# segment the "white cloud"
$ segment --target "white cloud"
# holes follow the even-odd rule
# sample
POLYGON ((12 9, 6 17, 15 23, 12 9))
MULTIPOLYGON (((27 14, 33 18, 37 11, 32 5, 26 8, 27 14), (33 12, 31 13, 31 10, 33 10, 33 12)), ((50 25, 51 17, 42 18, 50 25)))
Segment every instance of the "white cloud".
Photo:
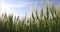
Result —
POLYGON ((20 14, 16 12, 15 13, 13 9, 9 9, 15 7, 24 7, 27 3, 18 4, 10 5, 3 2, 1 2, 1 5, 0 10, 1 8, 0 14, 5 13, 5 11, 8 15, 13 13, 14 16, 18 16, 18 15, 22 17, 24 17, 24 15, 20 14))
POLYGON ((16 4, 10 5, 12 4, 1 3, 1 6, 4 7, 12 7, 10 8, 15 7, 25 7, 25 5, 29 4, 27 3, 16 4))

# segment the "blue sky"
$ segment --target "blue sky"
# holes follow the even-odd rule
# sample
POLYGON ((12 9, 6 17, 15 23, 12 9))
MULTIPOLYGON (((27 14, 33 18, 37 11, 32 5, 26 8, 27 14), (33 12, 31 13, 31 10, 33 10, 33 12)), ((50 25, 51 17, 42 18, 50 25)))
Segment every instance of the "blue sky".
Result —
MULTIPOLYGON (((38 10, 39 12, 42 6, 43 8, 46 4, 46 0, 2 0, 1 2, 1 6, 3 10, 7 11, 9 14, 10 12, 23 16, 25 16, 23 15, 27 12, 28 15, 31 15, 29 14, 31 9, 32 8, 36 8, 34 7, 38 6, 38 10)), ((56 5, 60 3, 60 0, 54 0, 54 5, 56 5)), ((52 4, 52 0, 49 0, 50 4, 52 4)))

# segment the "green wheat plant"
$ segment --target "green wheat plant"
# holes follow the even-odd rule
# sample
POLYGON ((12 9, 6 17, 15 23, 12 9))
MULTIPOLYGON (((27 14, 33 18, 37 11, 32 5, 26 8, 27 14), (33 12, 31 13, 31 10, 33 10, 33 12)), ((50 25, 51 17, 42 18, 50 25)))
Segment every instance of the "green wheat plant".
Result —
POLYGON ((16 16, 13 16, 13 14, 7 16, 7 13, 4 14, 2 14, 2 16, 0 16, 0 32, 60 32, 60 14, 59 13, 60 13, 60 9, 58 9, 53 5, 50 8, 48 4, 48 1, 45 8, 46 9, 46 12, 44 13, 44 9, 43 8, 41 9, 40 14, 38 13, 39 11, 38 11, 38 8, 35 9, 34 8, 35 12, 33 12, 31 13, 31 17, 30 18, 27 18, 27 14, 26 13, 24 18, 22 18, 22 20, 20 19, 20 16, 17 17, 16 16), (50 15, 52 15, 50 16, 50 15), (50 18, 51 17, 51 18, 50 18))

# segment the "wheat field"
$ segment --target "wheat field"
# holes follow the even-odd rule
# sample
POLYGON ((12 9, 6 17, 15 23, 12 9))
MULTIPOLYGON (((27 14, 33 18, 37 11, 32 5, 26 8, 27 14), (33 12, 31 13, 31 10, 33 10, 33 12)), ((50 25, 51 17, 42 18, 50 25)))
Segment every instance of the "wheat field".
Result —
POLYGON ((26 18, 26 15, 25 18, 24 17, 21 21, 19 18, 19 15, 18 17, 14 17, 14 18, 13 20, 13 15, 11 15, 7 16, 6 12, 5 15, 0 16, 0 32, 60 32, 60 16, 59 12, 60 14, 60 9, 57 9, 53 4, 50 8, 49 5, 46 5, 46 11, 47 12, 43 13, 43 9, 41 9, 40 14, 39 16, 38 11, 36 8, 36 12, 33 12, 31 13, 31 17, 30 18, 26 18), (35 13, 35 15, 33 14, 35 13))

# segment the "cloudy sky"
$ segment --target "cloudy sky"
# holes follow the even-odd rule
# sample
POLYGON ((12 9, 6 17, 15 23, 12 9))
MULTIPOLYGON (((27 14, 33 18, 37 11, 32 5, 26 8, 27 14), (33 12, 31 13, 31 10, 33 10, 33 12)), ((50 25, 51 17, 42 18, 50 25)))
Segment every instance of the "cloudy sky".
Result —
MULTIPOLYGON (((13 13, 15 15, 19 15, 23 17, 26 12, 27 12, 27 15, 30 15, 31 8, 36 8, 34 7, 38 6, 38 10, 39 12, 42 6, 43 8, 46 4, 46 0, 0 0, 0 11, 1 9, 0 13, 7 12, 9 15, 9 13, 13 13)), ((60 2, 60 0, 54 0, 54 5, 58 5, 60 2)), ((52 4, 52 0, 49 0, 49 3, 52 4)))

